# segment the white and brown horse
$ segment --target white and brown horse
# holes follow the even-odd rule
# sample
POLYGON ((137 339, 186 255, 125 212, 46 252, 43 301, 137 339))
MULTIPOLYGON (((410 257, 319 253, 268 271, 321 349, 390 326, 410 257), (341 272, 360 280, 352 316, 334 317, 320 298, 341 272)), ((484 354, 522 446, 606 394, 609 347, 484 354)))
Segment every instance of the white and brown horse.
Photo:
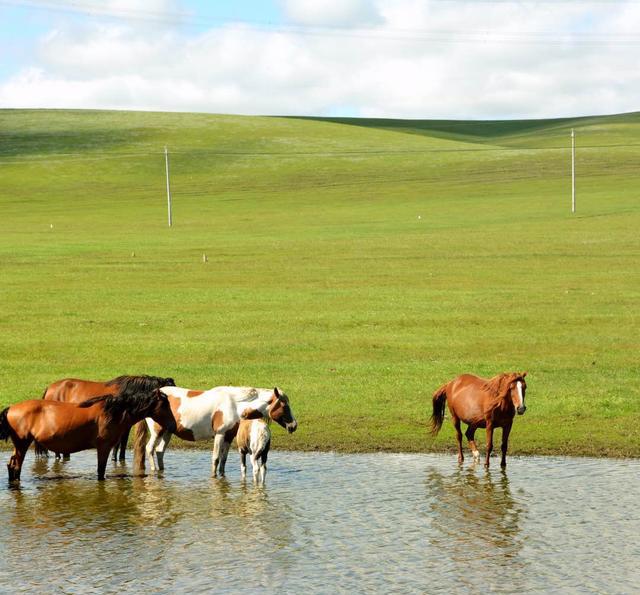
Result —
MULTIPOLYGON (((297 424, 290 407, 288 397, 276 387, 272 389, 247 387, 219 386, 206 391, 199 391, 176 387, 162 387, 162 392, 168 397, 176 422, 175 435, 187 441, 214 440, 212 456, 212 476, 224 475, 226 461, 230 445, 236 435, 240 420, 245 419, 268 418, 278 423, 290 433, 296 430, 297 424)), ((172 433, 148 419, 136 426, 134 449, 134 467, 139 471, 144 470, 145 450, 152 471, 156 470, 155 457, 159 471, 164 468, 163 457, 172 433)))
POLYGON ((526 385, 525 380, 526 372, 501 373, 491 379, 487 379, 468 374, 461 375, 439 388, 433 395, 431 423, 433 436, 437 434, 443 423, 446 401, 456 432, 458 451, 458 463, 463 462, 461 421, 469 426, 465 433, 475 460, 479 460, 480 456, 474 437, 477 428, 486 428, 486 452, 485 467, 489 467, 489 461, 493 446, 493 432, 496 427, 502 427, 501 467, 506 467, 506 455, 509 436, 516 411, 520 416, 526 411, 525 400, 526 385))
POLYGON ((267 420, 263 418, 258 419, 242 419, 239 424, 236 440, 241 462, 241 477, 244 481, 246 477, 246 454, 250 455, 252 466, 253 482, 264 486, 267 469, 266 465, 270 447, 271 433, 267 420))

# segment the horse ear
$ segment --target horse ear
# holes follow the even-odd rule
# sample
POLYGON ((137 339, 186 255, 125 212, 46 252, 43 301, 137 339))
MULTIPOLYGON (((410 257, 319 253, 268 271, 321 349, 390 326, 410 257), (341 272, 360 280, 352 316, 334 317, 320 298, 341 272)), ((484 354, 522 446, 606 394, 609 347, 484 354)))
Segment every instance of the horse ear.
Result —
POLYGON ((274 395, 278 398, 282 397, 281 396, 281 394, 278 388, 279 387, 274 387, 274 395))
POLYGON ((523 378, 526 377, 527 373, 526 371, 525 371, 521 373, 521 377, 523 378))

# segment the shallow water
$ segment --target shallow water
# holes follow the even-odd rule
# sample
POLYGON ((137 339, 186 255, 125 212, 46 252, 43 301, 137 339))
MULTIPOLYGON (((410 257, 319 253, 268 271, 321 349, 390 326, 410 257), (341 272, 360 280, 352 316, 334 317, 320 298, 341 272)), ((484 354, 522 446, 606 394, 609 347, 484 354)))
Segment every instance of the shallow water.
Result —
POLYGON ((95 481, 95 452, 76 453, 70 462, 35 461, 29 453, 19 488, 9 487, 3 477, 0 487, 0 592, 116 593, 223 592, 401 592, 406 593, 471 592, 544 592, 631 593, 640 590, 640 461, 546 457, 511 458, 505 474, 497 466, 489 471, 467 463, 460 469, 453 456, 388 454, 348 455, 272 451, 265 489, 240 482, 237 457, 231 452, 226 480, 210 479, 210 456, 208 452, 170 450, 165 459, 167 469, 163 477, 131 477, 129 465, 109 464, 106 482, 95 481))

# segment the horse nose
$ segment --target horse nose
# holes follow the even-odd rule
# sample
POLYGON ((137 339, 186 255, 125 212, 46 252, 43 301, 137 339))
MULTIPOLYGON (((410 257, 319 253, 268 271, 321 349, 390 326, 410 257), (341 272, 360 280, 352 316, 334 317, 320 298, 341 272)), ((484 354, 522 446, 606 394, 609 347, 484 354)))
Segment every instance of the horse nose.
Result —
POLYGON ((526 406, 522 406, 517 409, 517 413, 520 415, 524 414, 526 410, 526 406))
POLYGON ((294 421, 288 424, 287 425, 287 430, 289 433, 293 433, 297 428, 297 421, 294 420, 294 421))

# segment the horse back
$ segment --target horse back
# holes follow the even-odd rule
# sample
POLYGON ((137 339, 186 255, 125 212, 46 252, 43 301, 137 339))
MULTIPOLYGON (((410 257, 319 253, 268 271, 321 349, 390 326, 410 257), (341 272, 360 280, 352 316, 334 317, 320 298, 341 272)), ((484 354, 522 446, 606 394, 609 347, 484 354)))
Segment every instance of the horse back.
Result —
POLYGON ((8 420, 17 437, 21 439, 32 438, 46 447, 57 452, 73 452, 73 450, 55 448, 60 440, 68 442, 71 446, 75 445, 74 437, 84 440, 89 436, 97 433, 99 417, 102 409, 99 405, 86 408, 80 408, 73 404, 55 401, 35 400, 27 400, 10 407, 8 414, 8 420))
POLYGON ((118 390, 118 385, 112 385, 108 386, 105 382, 90 381, 72 378, 66 378, 58 381, 50 385, 45 392, 43 399, 53 401, 58 401, 70 403, 79 403, 92 397, 108 394, 116 394, 118 390))

